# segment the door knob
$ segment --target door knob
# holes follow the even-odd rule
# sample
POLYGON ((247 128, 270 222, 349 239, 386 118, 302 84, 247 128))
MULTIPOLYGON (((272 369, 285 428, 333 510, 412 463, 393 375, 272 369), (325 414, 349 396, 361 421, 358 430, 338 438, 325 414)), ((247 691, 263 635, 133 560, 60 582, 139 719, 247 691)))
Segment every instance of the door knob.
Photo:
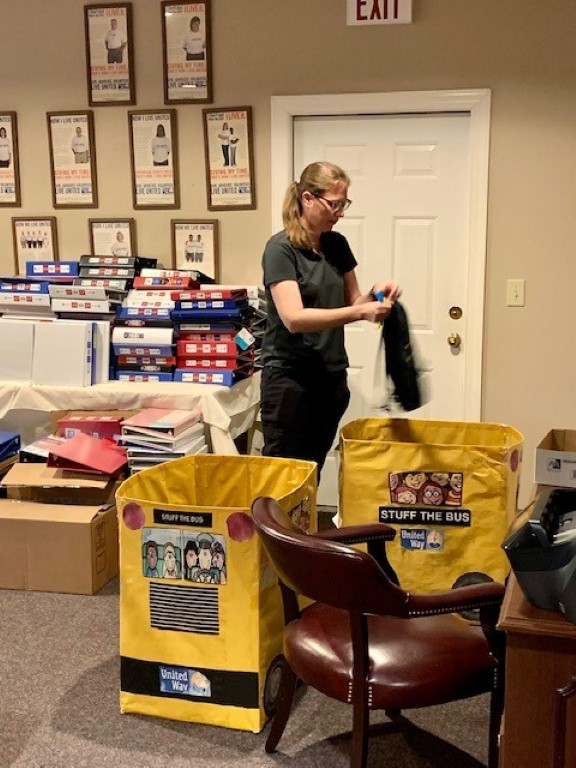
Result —
POLYGON ((449 345, 454 349, 460 349, 462 342, 461 336, 457 333, 451 333, 447 339, 449 345))

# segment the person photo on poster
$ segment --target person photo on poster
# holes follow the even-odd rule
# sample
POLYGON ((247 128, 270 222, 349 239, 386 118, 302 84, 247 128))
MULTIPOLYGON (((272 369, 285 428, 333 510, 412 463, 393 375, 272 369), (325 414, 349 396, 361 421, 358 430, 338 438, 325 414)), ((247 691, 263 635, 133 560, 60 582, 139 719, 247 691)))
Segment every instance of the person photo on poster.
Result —
POLYGON ((115 16, 110 19, 110 26, 104 38, 104 43, 107 54, 107 64, 121 64, 123 61, 123 54, 128 42, 126 32, 118 27, 118 20, 115 16))
POLYGON ((151 140, 152 162, 154 166, 168 166, 171 152, 171 140, 166 134, 164 125, 160 123, 157 127, 156 131, 151 140))
POLYGON ((55 207, 97 207, 96 169, 94 161, 94 136, 91 112, 67 113, 48 113, 48 121, 53 183, 53 199, 55 207))
POLYGON ((78 125, 75 130, 75 133, 71 142, 71 148, 75 164, 89 162, 89 141, 82 131, 82 126, 78 125))
POLYGON ((0 206, 18 206, 20 202, 19 173, 16 112, 0 114, 0 206))
POLYGON ((132 219, 128 220, 100 220, 94 219, 89 221, 90 231, 91 251, 92 255, 125 257, 134 255, 134 237, 133 233, 134 223, 132 219))
POLYGON ((210 23, 209 2, 175 3, 164 0, 162 7, 164 66, 164 89, 165 103, 182 103, 191 101, 208 102, 212 100, 211 87, 210 23))
POLYGON ((195 269, 215 280, 219 280, 218 224, 216 220, 197 221, 193 220, 172 220, 173 268, 181 270, 195 269))
POLYGON ((186 34, 183 41, 182 47, 185 52, 187 61, 203 61, 205 57, 206 39, 203 31, 200 30, 201 21, 199 16, 195 15, 190 19, 190 29, 186 34))
POLYGON ((0 168, 9 168, 12 160, 12 143, 8 135, 6 127, 2 126, 0 129, 0 168))
POLYGON ((177 154, 176 111, 172 109, 164 112, 156 112, 152 110, 133 111, 129 112, 132 166, 134 207, 170 207, 175 208, 179 207, 179 188, 177 154))
POLYGON ((246 107, 224 110, 204 109, 204 126, 207 161, 207 185, 209 192, 209 208, 213 210, 220 208, 254 208, 255 204, 252 165, 251 136, 251 108, 246 107))
POLYGON ((133 71, 132 28, 131 3, 125 4, 97 5, 85 6, 86 59, 89 103, 93 105, 120 104, 135 104, 135 91, 133 71))
POLYGON ((14 252, 16 275, 26 275, 26 261, 56 261, 58 257, 58 250, 55 217, 48 217, 44 219, 12 218, 13 230, 14 252))

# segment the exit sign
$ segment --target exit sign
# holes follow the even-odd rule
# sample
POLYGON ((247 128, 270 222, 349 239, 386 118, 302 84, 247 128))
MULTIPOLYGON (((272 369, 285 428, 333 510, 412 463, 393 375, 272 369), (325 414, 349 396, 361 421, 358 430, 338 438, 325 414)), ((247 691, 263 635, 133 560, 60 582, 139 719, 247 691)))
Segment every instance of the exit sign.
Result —
POLYGON ((347 0, 347 25, 365 25, 411 23, 412 19, 412 0, 347 0))

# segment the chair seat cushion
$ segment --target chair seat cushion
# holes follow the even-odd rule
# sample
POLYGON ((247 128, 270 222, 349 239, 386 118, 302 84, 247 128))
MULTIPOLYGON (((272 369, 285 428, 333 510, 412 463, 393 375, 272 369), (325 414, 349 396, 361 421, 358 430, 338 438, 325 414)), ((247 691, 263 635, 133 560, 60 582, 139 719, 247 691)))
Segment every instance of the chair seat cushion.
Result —
MULTIPOLYGON (((468 697, 492 690, 494 665, 481 627, 470 625, 457 615, 442 615, 406 619, 393 617, 369 616, 368 621, 371 695, 369 699, 369 709, 406 709, 423 707, 468 697)), ((301 680, 327 695, 344 702, 352 703, 352 641, 349 615, 347 611, 316 603, 305 609, 300 618, 287 625, 284 640, 284 653, 289 664, 301 680)))

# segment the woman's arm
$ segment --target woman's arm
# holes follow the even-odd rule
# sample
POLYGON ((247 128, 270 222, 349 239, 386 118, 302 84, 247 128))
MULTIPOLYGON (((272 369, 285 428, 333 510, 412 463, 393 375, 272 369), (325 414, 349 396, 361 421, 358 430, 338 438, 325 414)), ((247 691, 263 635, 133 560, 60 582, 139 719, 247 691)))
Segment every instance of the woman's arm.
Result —
POLYGON ((345 297, 348 304, 354 304, 372 302, 375 300, 375 296, 380 293, 392 304, 398 299, 401 293, 398 283, 391 281, 375 283, 367 294, 362 294, 359 288, 354 269, 344 275, 344 283, 345 297))
POLYGON ((345 325, 360 320, 366 320, 370 322, 378 322, 384 319, 390 312, 392 302, 387 299, 383 302, 372 300, 367 296, 362 297, 359 290, 356 279, 352 272, 345 275, 345 297, 348 304, 342 307, 325 309, 319 308, 305 308, 302 303, 300 292, 296 281, 286 280, 272 284, 270 288, 273 300, 282 322, 290 333, 298 333, 315 332, 345 325), (355 296, 355 301, 349 302, 355 296))

